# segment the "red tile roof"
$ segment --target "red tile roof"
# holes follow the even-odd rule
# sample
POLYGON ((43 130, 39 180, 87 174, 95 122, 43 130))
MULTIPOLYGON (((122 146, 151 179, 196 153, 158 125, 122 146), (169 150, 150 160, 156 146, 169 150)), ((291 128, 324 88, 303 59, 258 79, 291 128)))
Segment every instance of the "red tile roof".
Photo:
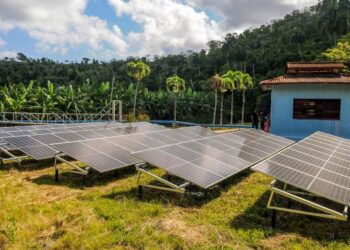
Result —
POLYGON ((277 77, 273 79, 265 80, 260 83, 263 88, 268 88, 272 85, 293 84, 350 84, 350 74, 344 74, 338 73, 343 70, 345 66, 341 63, 317 62, 288 62, 287 65, 287 75, 277 77))
POLYGON ((281 76, 271 79, 263 81, 260 84, 264 87, 273 85, 290 84, 350 84, 350 75, 344 74, 286 74, 288 75, 281 76))
POLYGON ((332 73, 336 73, 344 69, 344 65, 341 63, 320 62, 319 62, 291 62, 287 63, 287 73, 300 73, 304 72, 317 73, 323 73, 327 72, 332 73))

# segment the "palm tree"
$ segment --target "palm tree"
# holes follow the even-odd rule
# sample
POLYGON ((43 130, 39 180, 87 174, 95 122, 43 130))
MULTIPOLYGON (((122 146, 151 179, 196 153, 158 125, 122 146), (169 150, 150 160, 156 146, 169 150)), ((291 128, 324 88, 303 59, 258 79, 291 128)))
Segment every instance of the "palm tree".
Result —
POLYGON ((216 120, 217 101, 217 95, 218 91, 220 88, 222 84, 222 78, 217 74, 216 74, 210 78, 209 81, 210 86, 215 92, 214 106, 213 117, 213 124, 215 124, 216 120))
POLYGON ((166 83, 166 87, 167 91, 172 93, 174 97, 174 121, 176 121, 177 107, 177 95, 185 91, 185 80, 180 77, 176 75, 167 78, 166 83))
POLYGON ((349 10, 348 1, 336 0, 324 0, 318 5, 318 10, 320 13, 318 21, 318 25, 320 29, 323 34, 331 34, 333 43, 335 46, 339 35, 345 34, 349 27, 347 27, 349 24, 349 10))
POLYGON ((241 80, 242 74, 242 72, 229 70, 224 74, 222 76, 224 82, 227 89, 230 90, 231 94, 230 116, 230 124, 233 124, 233 114, 234 96, 234 92, 236 89, 236 87, 241 80))
POLYGON ((136 112, 136 107, 138 91, 139 85, 142 79, 149 75, 151 71, 149 65, 148 65, 142 61, 137 61, 135 62, 131 62, 127 63, 126 67, 127 75, 135 79, 136 81, 136 86, 133 103, 133 115, 135 118, 136 112))
POLYGON ((242 112, 241 121, 242 125, 244 124, 244 120, 245 106, 245 95, 246 89, 251 88, 254 86, 253 80, 250 75, 246 73, 242 73, 240 79, 240 80, 238 83, 238 89, 242 91, 242 112))

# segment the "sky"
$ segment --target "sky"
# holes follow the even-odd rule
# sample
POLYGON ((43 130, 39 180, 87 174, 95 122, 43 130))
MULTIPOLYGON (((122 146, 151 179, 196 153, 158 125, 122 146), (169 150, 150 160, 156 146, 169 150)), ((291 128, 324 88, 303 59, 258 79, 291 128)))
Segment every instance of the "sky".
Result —
POLYGON ((302 9, 315 4, 319 0, 155 0, 0 0, 0 58, 9 57, 15 57, 19 51, 32 58, 38 58, 45 57, 60 61, 68 60, 73 61, 79 61, 84 57, 107 61, 115 58, 122 59, 131 56, 139 57, 180 53, 190 50, 196 51, 207 48, 207 42, 213 40, 222 40, 228 32, 235 32, 239 33, 248 28, 253 28, 282 17, 296 9, 302 9))

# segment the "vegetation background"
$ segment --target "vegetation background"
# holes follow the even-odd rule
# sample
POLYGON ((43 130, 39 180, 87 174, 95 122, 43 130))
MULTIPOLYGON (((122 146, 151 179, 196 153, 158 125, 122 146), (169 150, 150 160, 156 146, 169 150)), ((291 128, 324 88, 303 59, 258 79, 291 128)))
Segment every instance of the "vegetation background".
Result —
MULTIPOLYGON (((316 5, 304 10, 294 12, 281 19, 254 29, 247 30, 240 34, 227 34, 224 41, 212 41, 208 42, 208 48, 197 52, 189 51, 176 55, 158 56, 139 58, 128 58, 124 60, 114 60, 107 62, 87 58, 83 58, 81 62, 57 62, 46 58, 32 59, 19 52, 17 59, 6 58, 0 61, 0 110, 14 111, 61 112, 96 112, 107 105, 111 97, 123 101, 125 111, 131 112, 133 105, 133 99, 137 81, 127 73, 127 63, 136 60, 142 60, 150 66, 150 74, 143 79, 138 90, 137 109, 139 113, 149 115, 151 119, 173 119, 173 94, 166 92, 166 80, 169 76, 178 75, 186 81, 186 90, 177 96, 177 119, 196 122, 211 123, 214 103, 214 94, 208 81, 215 73, 222 74, 230 70, 237 70, 251 74, 254 81, 254 87, 246 92, 246 105, 245 120, 249 119, 250 113, 254 107, 269 112, 270 93, 262 91, 258 83, 262 80, 283 74, 288 61, 304 61, 325 60, 323 52, 337 44, 338 39, 350 32, 350 0, 323 0, 316 5)), ((234 123, 241 119, 242 91, 234 91, 234 123)), ((224 107, 223 122, 227 123, 230 119, 230 99, 231 91, 225 91, 224 96, 224 107)))

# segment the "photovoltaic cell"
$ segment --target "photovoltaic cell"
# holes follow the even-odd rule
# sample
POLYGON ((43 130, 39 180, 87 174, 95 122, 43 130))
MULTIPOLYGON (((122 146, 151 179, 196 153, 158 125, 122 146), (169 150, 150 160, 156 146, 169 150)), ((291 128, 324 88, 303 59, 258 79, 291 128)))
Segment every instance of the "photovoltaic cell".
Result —
POLYGON ((346 205, 350 205, 350 148, 347 146, 350 145, 350 141, 345 139, 321 132, 318 132, 314 134, 255 166, 252 169, 274 177, 279 180, 296 187, 342 204, 346 205))

